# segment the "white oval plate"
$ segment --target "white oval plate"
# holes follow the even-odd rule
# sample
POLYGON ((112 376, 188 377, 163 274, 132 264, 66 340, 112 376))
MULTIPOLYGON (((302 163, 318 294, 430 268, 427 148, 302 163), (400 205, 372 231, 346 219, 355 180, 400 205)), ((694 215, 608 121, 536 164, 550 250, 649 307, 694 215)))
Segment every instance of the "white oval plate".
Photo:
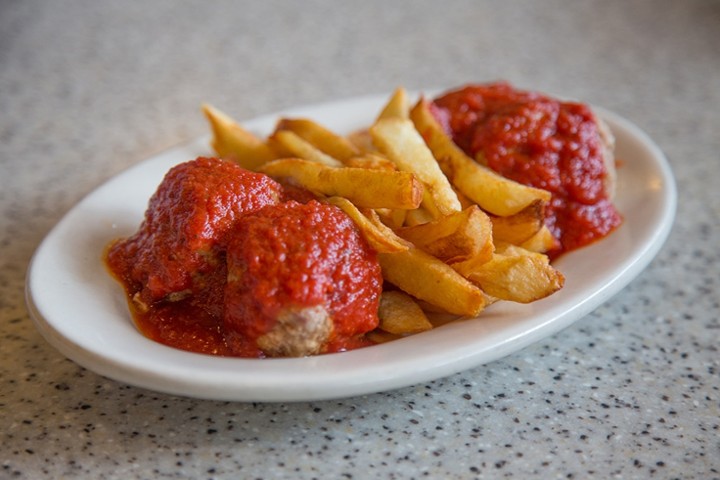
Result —
MULTIPOLYGON (((498 359, 556 332, 584 316, 622 289, 648 265, 668 236, 676 209, 676 191, 672 173, 662 152, 647 135, 629 121, 599 108, 598 113, 608 122, 617 139, 617 155, 623 162, 619 170, 617 204, 626 221, 614 234, 596 244, 562 257, 556 265, 566 276, 566 286, 555 295, 530 305, 502 303, 489 307, 479 318, 451 323, 431 331, 389 343, 338 354, 295 359, 243 359, 214 357, 172 349, 145 338, 133 325, 121 287, 109 275, 100 259, 104 248, 112 239, 133 234, 141 220, 149 199, 169 167, 210 152, 207 137, 162 153, 116 176, 83 199, 51 231, 35 253, 28 272, 26 295, 28 307, 36 326, 48 342, 73 361, 106 377, 152 390, 198 398, 243 401, 305 401, 354 396, 393 389, 436 379, 498 359)), ((306 116, 343 133, 369 125, 388 97, 384 94, 295 109, 245 122, 246 127, 260 134, 268 134, 279 115, 306 116)))

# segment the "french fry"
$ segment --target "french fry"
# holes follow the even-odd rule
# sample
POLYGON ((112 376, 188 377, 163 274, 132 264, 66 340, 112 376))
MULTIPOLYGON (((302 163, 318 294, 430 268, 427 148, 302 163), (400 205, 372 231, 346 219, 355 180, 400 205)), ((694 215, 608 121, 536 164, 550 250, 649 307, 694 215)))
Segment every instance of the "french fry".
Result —
POLYGON ((498 216, 506 216, 516 214, 535 201, 540 200, 546 203, 550 201, 551 193, 545 190, 529 187, 505 178, 467 156, 448 136, 429 110, 429 104, 426 99, 422 99, 411 109, 410 117, 449 180, 457 189, 486 211, 498 216))
POLYGON ((495 254, 490 260, 468 270, 468 264, 454 264, 453 267, 466 278, 478 286, 489 295, 498 299, 522 303, 530 303, 545 298, 561 288, 565 282, 562 274, 549 264, 547 257, 541 254, 527 251, 520 253, 522 249, 513 246, 514 250, 495 254))
MULTIPOLYGON (((401 212, 405 212, 404 210, 394 209, 368 209, 366 208, 362 210, 368 219, 380 229, 389 229, 396 238, 400 241, 405 242, 409 245, 412 246, 411 242, 406 241, 397 235, 394 229, 386 224, 380 216, 379 211, 401 212)), ((398 218, 396 221, 399 221, 399 215, 398 218)))
POLYGON ((518 245, 532 238, 544 225, 544 203, 540 200, 536 200, 518 213, 504 217, 499 217, 495 216, 491 217, 493 239, 497 242, 505 242, 518 245))
POLYGON ((419 208, 412 210, 408 210, 405 217, 405 226, 414 226, 430 222, 439 217, 438 212, 432 213, 426 207, 426 205, 424 205, 419 208))
POLYGON ((502 243, 497 245, 495 253, 499 255, 510 256, 529 256, 546 263, 549 263, 549 259, 544 253, 531 251, 520 246, 507 243, 502 243))
POLYGON ((343 163, 327 154, 292 131, 288 130, 281 130, 276 132, 268 139, 273 142, 276 142, 293 157, 297 157, 323 165, 331 167, 341 167, 343 163))
POLYGON ((387 281, 414 297, 434 305, 449 313, 464 316, 476 316, 485 308, 486 300, 483 291, 454 270, 449 265, 417 248, 411 248, 406 251, 394 253, 379 253, 378 257, 384 277, 387 281))
POLYGON ((413 174, 406 172, 344 167, 340 168, 327 167, 318 163, 296 158, 274 160, 262 166, 260 171, 276 179, 288 179, 293 183, 317 194, 328 196, 339 196, 347 198, 359 207, 376 208, 409 209, 417 208, 421 201, 423 189, 422 185, 413 174))
POLYGON ((461 192, 453 185, 453 188, 457 196, 463 210, 469 207, 477 204, 474 202, 461 192))
MULTIPOLYGON (((383 119, 392 118, 398 118, 405 119, 409 118, 409 102, 406 90, 402 87, 398 87, 393 93, 376 118, 375 122, 383 119)), ((363 129, 351 133, 348 137, 348 141, 363 152, 372 152, 376 150, 368 129, 363 129)))
POLYGON ((398 87, 394 92, 378 116, 376 121, 389 118, 398 118, 405 119, 409 118, 409 103, 406 90, 402 87, 398 87))
POLYGON ((379 120, 369 129, 374 143, 378 149, 397 165, 400 170, 415 173, 425 186, 431 201, 425 200, 424 204, 433 214, 437 210, 440 214, 445 215, 461 210, 461 205, 450 183, 420 135, 415 129, 411 121, 399 118, 389 118, 379 120))
POLYGON ((242 127, 230 117, 216 108, 208 104, 202 104, 202 110, 210 125, 212 134, 211 147, 219 157, 236 162, 244 168, 255 171, 261 165, 277 157, 275 152, 262 140, 242 127))
POLYGON ((448 215, 427 223, 398 229, 397 234, 426 252, 448 263, 464 261, 482 254, 489 256, 494 251, 492 225, 490 218, 475 205, 462 211, 448 215))
POLYGON ((467 278, 474 272, 480 269, 483 265, 492 260, 497 253, 494 251, 483 250, 476 255, 465 260, 452 263, 449 263, 451 267, 463 276, 467 278))
POLYGON ((377 149, 374 145, 368 129, 361 129, 350 133, 346 138, 357 148, 363 153, 373 153, 377 151, 377 149))
POLYGON ((367 242, 375 251, 385 253, 398 252, 410 249, 411 244, 395 234, 392 229, 383 224, 378 218, 374 210, 369 210, 363 213, 351 202, 347 199, 342 197, 331 197, 326 199, 326 202, 341 208, 354 222, 367 242))
POLYGON ((276 126, 276 131, 291 131, 301 138, 326 154, 344 163, 351 158, 362 155, 362 151, 346 138, 335 133, 312 120, 301 118, 282 118, 276 126))
POLYGON ((379 324, 380 329, 391 334, 402 335, 414 334, 429 330, 434 327, 418 304, 414 301, 412 297, 401 291, 384 291, 381 296, 378 310, 379 324))
POLYGON ((380 155, 372 153, 368 153, 347 159, 344 163, 349 167, 366 168, 382 170, 397 170, 395 164, 388 159, 380 155))
POLYGON ((559 242, 546 225, 544 225, 531 237, 518 245, 527 250, 543 253, 555 249, 559 247, 559 242))
POLYGON ((375 211, 382 222, 382 223, 395 230, 403 226, 405 222, 407 216, 408 210, 394 209, 375 209, 375 211))

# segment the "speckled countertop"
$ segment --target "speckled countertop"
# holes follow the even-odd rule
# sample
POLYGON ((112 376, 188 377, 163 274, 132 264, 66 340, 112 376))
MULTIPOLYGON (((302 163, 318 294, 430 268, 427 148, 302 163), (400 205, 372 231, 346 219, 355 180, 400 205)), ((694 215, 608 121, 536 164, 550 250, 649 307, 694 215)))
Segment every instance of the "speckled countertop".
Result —
POLYGON ((358 2, 143 2, 43 1, 0 1, 0 478, 144 478, 642 478, 720 478, 720 96, 720 3, 713 1, 388 2, 381 0, 358 2), (680 194, 676 224, 666 244, 647 270, 615 297, 565 330, 501 360, 436 381, 385 393, 324 402, 277 404, 215 402, 169 396, 111 381, 76 365, 47 344, 31 323, 24 301, 25 272, 34 249, 59 219, 82 197, 111 176, 164 149, 206 133, 197 105, 206 100, 243 119, 291 106, 390 90, 401 83, 409 88, 448 86, 500 78, 534 89, 563 93, 611 109, 637 123, 657 141, 673 167, 680 194))

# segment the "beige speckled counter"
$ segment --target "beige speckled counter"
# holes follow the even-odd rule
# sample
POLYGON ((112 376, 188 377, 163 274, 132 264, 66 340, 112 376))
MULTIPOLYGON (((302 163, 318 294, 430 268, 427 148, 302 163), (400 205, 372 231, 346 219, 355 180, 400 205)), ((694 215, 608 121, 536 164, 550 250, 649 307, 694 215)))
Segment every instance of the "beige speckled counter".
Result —
POLYGON ((259 478, 720 478, 720 121, 720 3, 713 1, 668 1, 310 2, 113 2, 28 0, 0 2, 0 467, 0 478, 56 479, 259 478), (528 88, 565 94, 611 109, 647 130, 667 155, 677 179, 679 198, 677 222, 666 244, 647 270, 616 296, 565 330, 498 361, 439 380, 385 393, 314 403, 227 403, 176 397, 128 386, 102 377, 67 360, 42 338, 29 318, 24 299, 25 269, 39 242, 74 204, 106 179, 160 151, 207 133, 198 106, 206 100, 242 119, 292 106, 390 90, 401 84, 411 88, 448 86, 503 78, 528 88))

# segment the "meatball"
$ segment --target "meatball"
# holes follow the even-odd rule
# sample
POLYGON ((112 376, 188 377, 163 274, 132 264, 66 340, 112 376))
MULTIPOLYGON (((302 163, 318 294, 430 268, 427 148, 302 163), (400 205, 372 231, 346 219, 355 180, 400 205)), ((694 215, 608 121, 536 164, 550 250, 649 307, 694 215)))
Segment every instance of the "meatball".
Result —
POLYGON ((131 284, 136 303, 142 307, 159 300, 175 301, 202 290, 209 284, 216 284, 218 275, 224 276, 224 247, 227 242, 227 235, 241 214, 269 205, 278 203, 282 195, 282 187, 267 176, 247 171, 233 163, 213 158, 200 158, 172 167, 150 200, 144 220, 136 234, 111 246, 108 252, 108 264, 122 267, 120 275, 127 284, 131 284))
POLYGON ((609 234, 622 223, 622 217, 612 202, 615 186, 614 140, 608 126, 597 117, 589 105, 557 99, 537 92, 519 90, 504 81, 490 84, 469 85, 443 94, 433 101, 433 112, 457 145, 469 155, 501 175, 526 185, 547 190, 553 195, 545 210, 545 224, 559 241, 557 250, 549 252, 552 256, 584 246, 609 234))
POLYGON ((265 207, 245 215, 236 223, 227 252, 228 273, 224 304, 224 326, 229 348, 241 356, 301 356, 340 350, 355 338, 375 328, 378 322, 377 311, 382 284, 381 271, 374 251, 367 245, 350 218, 339 209, 313 200, 304 205, 293 201, 265 207))

